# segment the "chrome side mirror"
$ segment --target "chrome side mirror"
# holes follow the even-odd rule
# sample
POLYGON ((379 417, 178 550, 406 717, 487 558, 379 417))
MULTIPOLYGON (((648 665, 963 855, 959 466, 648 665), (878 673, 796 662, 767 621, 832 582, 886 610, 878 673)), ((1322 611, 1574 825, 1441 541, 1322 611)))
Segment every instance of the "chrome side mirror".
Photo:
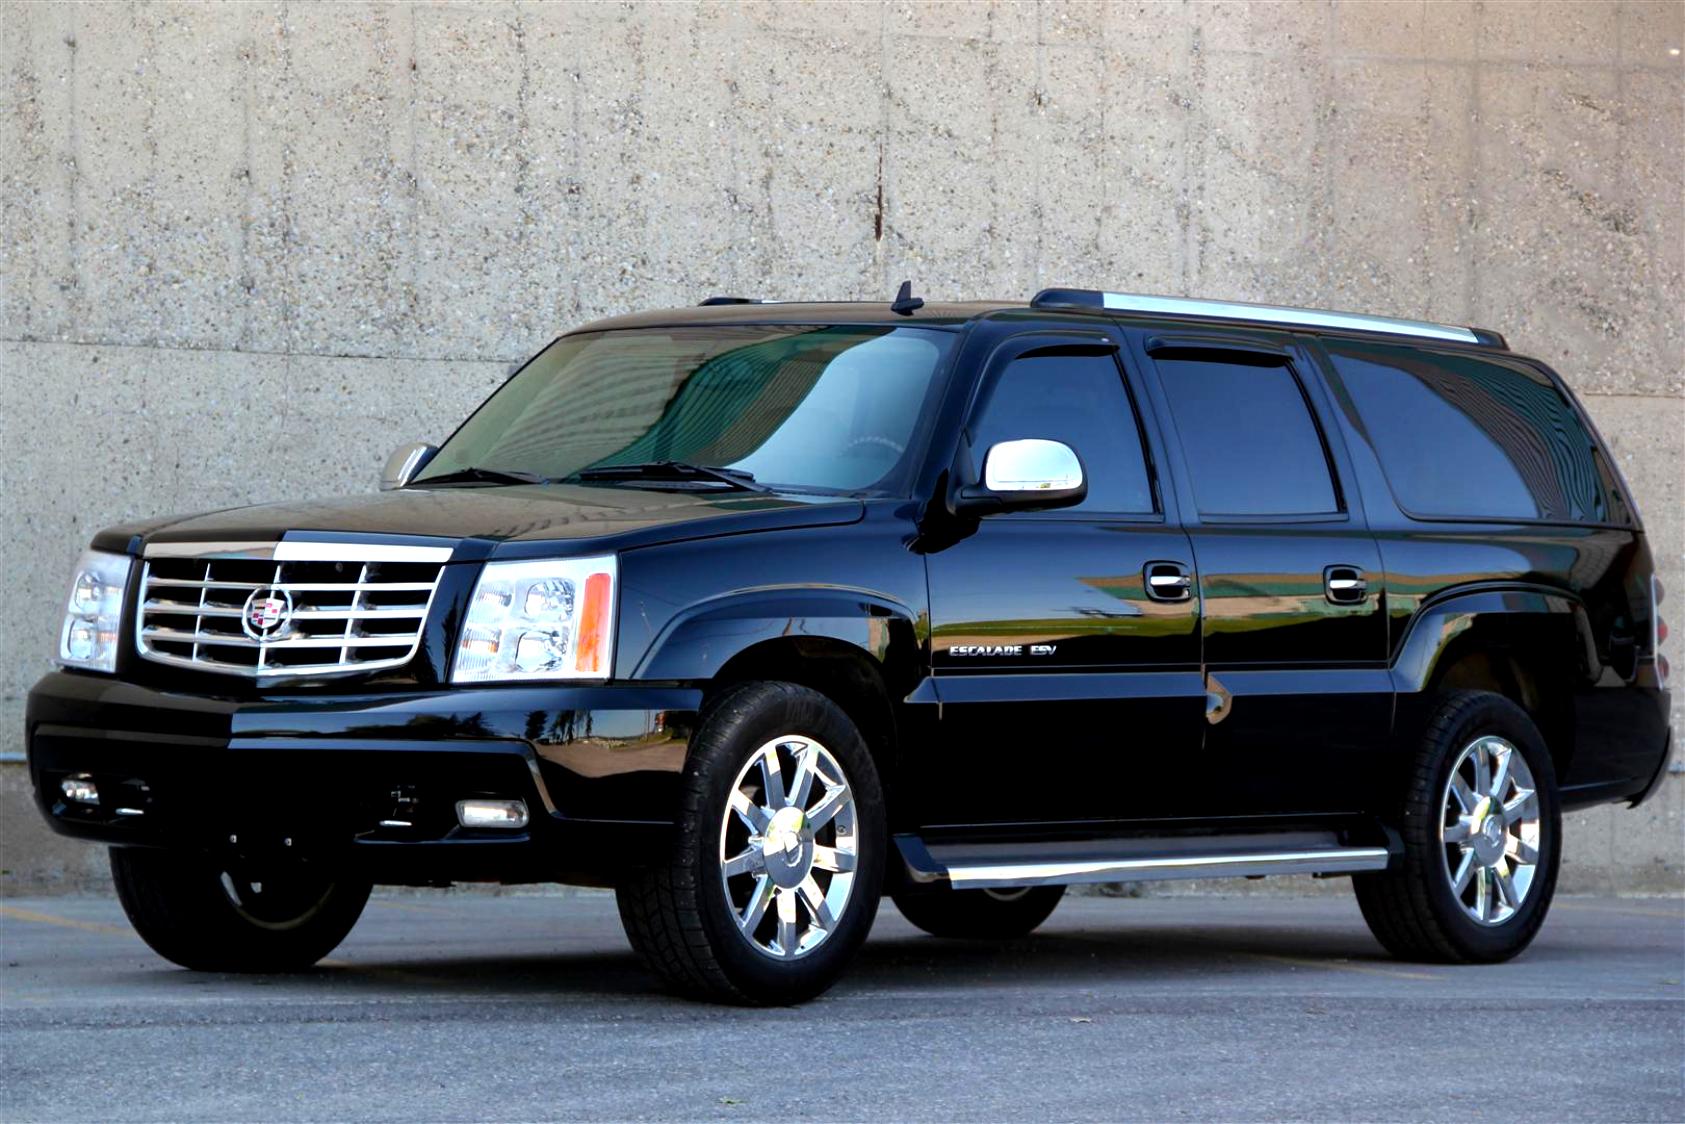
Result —
POLYGON ((996 511, 1044 509, 1071 506, 1086 498, 1087 486, 1081 462, 1074 450, 1061 442, 1043 439, 1021 439, 1001 442, 990 447, 984 459, 983 484, 960 488, 952 505, 956 513, 983 514, 996 511))
POLYGON ((397 489, 407 485, 438 451, 436 446, 422 442, 413 442, 401 446, 389 456, 381 473, 379 486, 382 492, 397 489))
POLYGON ((1084 487, 1084 475, 1079 459, 1070 447, 1060 442, 1041 439, 1022 439, 997 443, 989 449, 985 459, 984 484, 988 490, 998 493, 1068 493, 1084 487))

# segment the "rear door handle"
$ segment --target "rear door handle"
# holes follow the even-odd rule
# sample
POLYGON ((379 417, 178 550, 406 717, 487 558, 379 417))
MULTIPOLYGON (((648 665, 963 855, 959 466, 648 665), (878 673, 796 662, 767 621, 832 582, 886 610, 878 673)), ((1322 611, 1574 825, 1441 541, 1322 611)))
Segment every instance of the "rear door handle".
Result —
POLYGON ((1337 604, 1358 604, 1363 602, 1367 595, 1367 583, 1363 572, 1359 567, 1348 565, 1330 565, 1324 569, 1325 596, 1329 602, 1337 604))
POLYGON ((1166 561, 1148 562, 1143 570, 1145 590, 1150 599, 1169 602, 1185 601, 1190 599, 1192 590, 1192 579, 1188 567, 1181 563, 1166 561))

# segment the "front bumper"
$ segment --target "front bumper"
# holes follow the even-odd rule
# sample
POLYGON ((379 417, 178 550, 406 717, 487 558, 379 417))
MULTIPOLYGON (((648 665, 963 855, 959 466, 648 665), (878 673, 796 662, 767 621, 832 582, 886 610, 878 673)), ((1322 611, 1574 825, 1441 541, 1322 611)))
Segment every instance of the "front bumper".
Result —
POLYGON ((63 834, 110 843, 248 852, 292 849, 345 857, 377 882, 424 884, 456 880, 597 882, 661 856, 670 838, 685 750, 702 697, 698 689, 664 685, 511 686, 357 695, 230 697, 180 694, 91 674, 55 671, 42 679, 28 696, 26 742, 37 804, 50 826, 63 834), (519 831, 462 829, 456 822, 455 802, 470 797, 523 799, 531 822, 519 831), (61 781, 81 772, 92 775, 102 796, 99 806, 78 805, 62 799, 61 781))

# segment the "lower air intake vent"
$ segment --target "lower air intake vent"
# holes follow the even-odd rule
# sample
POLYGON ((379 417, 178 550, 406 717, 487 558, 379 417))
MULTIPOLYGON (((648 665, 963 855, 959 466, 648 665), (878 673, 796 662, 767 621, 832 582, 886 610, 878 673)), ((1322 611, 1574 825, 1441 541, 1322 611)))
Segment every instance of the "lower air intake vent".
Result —
POLYGON ((403 665, 414 656, 449 548, 297 542, 274 544, 166 544, 149 549, 142 571, 137 631, 138 653, 157 662, 268 681, 290 678, 371 671, 403 665))

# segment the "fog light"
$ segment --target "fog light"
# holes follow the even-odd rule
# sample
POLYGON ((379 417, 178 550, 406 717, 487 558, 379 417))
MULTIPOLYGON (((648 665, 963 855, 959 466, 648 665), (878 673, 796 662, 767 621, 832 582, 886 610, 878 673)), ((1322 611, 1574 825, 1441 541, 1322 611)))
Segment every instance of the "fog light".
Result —
POLYGON ((529 819, 527 808, 523 800, 506 800, 475 799, 458 801, 456 806, 459 822, 465 828, 519 829, 527 826, 529 819))
POLYGON ((61 792, 68 802, 87 805, 98 805, 100 801, 97 787, 92 777, 87 774, 74 774, 61 781, 61 792))

